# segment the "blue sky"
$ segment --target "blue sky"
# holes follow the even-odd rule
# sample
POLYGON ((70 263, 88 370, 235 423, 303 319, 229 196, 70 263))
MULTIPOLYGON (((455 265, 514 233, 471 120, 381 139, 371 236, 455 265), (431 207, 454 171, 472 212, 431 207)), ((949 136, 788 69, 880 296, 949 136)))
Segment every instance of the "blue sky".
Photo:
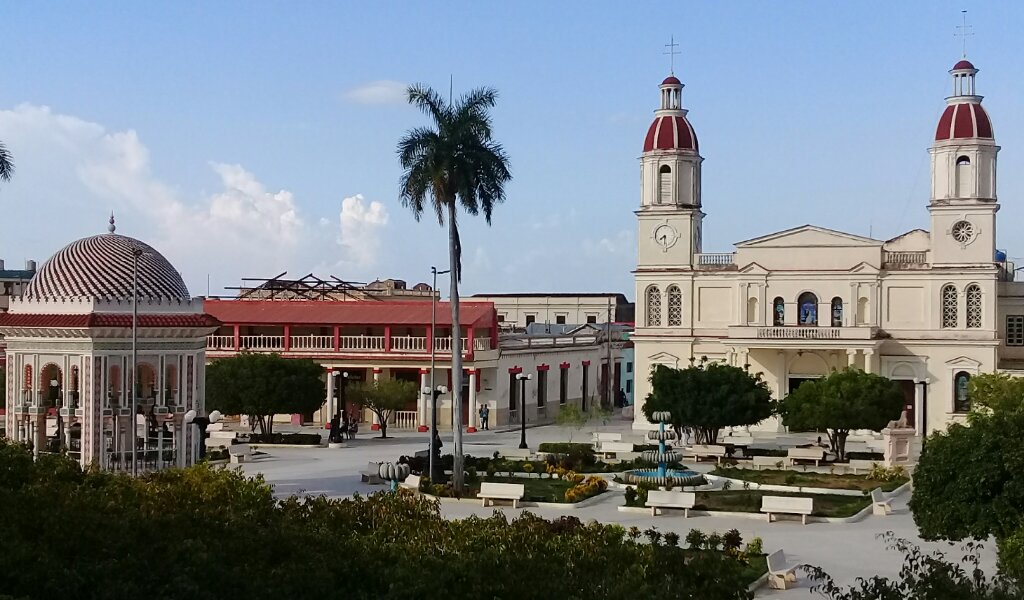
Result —
POLYGON ((104 231, 109 210, 116 211, 119 232, 149 241, 173 261, 195 294, 218 293, 244 276, 315 273, 359 281, 392 276, 414 283, 428 278, 430 264, 447 265, 446 233, 428 218, 418 224, 398 201, 395 145, 403 132, 426 121, 401 101, 401 86, 417 81, 446 89, 451 75, 456 93, 485 84, 500 90, 494 132, 510 154, 514 178, 490 228, 480 219, 463 218, 464 292, 621 291, 632 297, 641 145, 669 65, 663 46, 673 34, 682 53, 675 65, 704 159, 705 251, 729 251, 736 241, 807 223, 885 239, 927 224, 928 147, 950 86, 946 71, 961 55, 954 29, 967 7, 974 32, 967 55, 982 71, 977 82, 1003 149, 1000 155, 1000 247, 1024 257, 1024 234, 1020 232, 1024 135, 1024 42, 1017 32, 1024 13, 1020 2, 790 2, 340 3, 317 2, 117 3, 7 3, 0 25, 6 60, 0 79, 0 137, 16 156, 15 180, 0 187, 3 221, 0 254, 13 267, 26 258, 44 259, 70 240, 104 231))

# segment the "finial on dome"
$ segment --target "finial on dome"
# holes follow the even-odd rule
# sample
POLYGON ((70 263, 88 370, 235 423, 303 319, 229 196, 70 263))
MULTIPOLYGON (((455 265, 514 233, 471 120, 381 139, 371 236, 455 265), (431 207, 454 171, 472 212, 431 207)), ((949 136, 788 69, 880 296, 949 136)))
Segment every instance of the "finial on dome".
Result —
POLYGON ((674 34, 670 38, 670 44, 666 44, 665 47, 669 49, 662 53, 670 56, 670 75, 674 75, 674 57, 681 53, 675 49, 680 46, 674 42, 674 34))
POLYGON ((116 232, 115 218, 113 212, 112 212, 109 219, 108 232, 112 234, 116 232))

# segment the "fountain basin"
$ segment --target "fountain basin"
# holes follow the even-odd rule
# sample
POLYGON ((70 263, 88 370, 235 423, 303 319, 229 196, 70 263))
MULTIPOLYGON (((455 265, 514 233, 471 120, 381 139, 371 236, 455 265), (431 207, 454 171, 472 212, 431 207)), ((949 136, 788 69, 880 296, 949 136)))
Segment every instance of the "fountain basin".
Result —
POLYGON ((692 486, 703 485, 706 481, 703 475, 694 471, 689 470, 667 469, 665 475, 660 475, 658 469, 639 469, 627 471, 623 474, 623 478, 629 483, 633 484, 646 483, 661 486, 692 486))

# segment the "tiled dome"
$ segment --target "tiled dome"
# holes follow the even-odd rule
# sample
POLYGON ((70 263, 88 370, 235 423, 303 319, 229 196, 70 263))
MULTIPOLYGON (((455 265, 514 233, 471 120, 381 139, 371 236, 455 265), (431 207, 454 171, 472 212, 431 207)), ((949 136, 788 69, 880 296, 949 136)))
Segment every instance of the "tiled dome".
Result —
POLYGON ((109 233, 85 238, 70 243, 51 257, 31 280, 24 295, 25 299, 66 299, 87 298, 113 300, 130 300, 132 296, 133 254, 141 250, 138 260, 138 294, 141 299, 186 301, 191 298, 180 274, 161 254, 144 242, 114 233, 109 233))
POLYGON ((669 116, 657 116, 652 123, 645 138, 643 151, 648 152, 656 150, 687 150, 698 151, 697 137, 693 128, 685 116, 669 116))

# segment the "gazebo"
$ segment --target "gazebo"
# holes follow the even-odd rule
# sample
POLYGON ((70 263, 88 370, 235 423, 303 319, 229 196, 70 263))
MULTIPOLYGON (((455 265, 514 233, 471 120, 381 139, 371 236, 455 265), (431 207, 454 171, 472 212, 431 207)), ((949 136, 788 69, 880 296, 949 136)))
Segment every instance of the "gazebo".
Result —
POLYGON ((32 279, 22 298, 11 301, 9 312, 0 314, 0 332, 6 340, 7 387, 5 413, 7 437, 29 444, 35 453, 66 451, 82 464, 132 472, 193 464, 203 439, 191 421, 205 414, 204 397, 206 338, 220 323, 204 311, 203 298, 191 298, 179 273, 160 253, 142 241, 116 234, 113 216, 107 233, 73 241, 53 255, 32 279))

